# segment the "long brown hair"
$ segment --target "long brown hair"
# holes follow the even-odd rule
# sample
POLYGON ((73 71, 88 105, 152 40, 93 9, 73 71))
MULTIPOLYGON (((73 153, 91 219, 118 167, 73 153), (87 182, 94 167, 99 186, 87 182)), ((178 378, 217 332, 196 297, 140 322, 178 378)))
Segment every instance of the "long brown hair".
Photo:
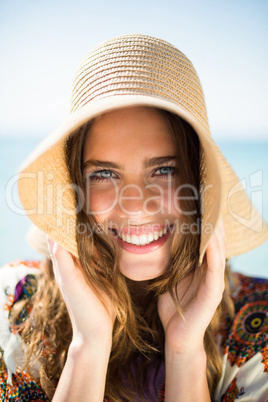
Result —
MULTIPOLYGON (((127 401, 133 401, 137 388, 142 396, 142 383, 146 383, 149 362, 154 361, 157 368, 164 360, 164 332, 157 311, 157 296, 169 290, 181 314, 180 303, 175 290, 179 282, 189 274, 198 275, 201 225, 201 197, 192 197, 191 188, 182 186, 180 205, 182 211, 195 211, 195 214, 183 214, 180 223, 195 224, 198 229, 194 234, 190 231, 181 236, 175 231, 171 250, 172 262, 166 272, 158 278, 149 282, 147 289, 151 301, 145 309, 141 309, 130 289, 126 278, 120 273, 116 243, 107 234, 99 222, 88 212, 86 204, 77 210, 77 227, 82 224, 92 229, 90 233, 77 230, 76 238, 78 246, 79 259, 86 280, 98 290, 106 293, 112 300, 116 313, 111 354, 108 367, 105 394, 111 402, 120 401, 123 397, 127 401), (138 379, 133 375, 133 371, 140 372, 138 379), (128 374, 127 378, 123 377, 123 372, 128 374), (139 365, 139 370, 135 370, 135 366, 139 365), (141 364, 140 356, 143 356, 141 364)), ((32 355, 39 357, 43 355, 39 348, 45 340, 53 348, 48 360, 43 362, 40 374, 41 385, 48 396, 52 397, 65 362, 68 348, 72 338, 71 326, 67 311, 50 269, 48 273, 43 274, 34 300, 32 314, 22 330, 22 334, 28 345, 27 360, 29 364, 32 355), (60 324, 54 327, 53 312, 60 324)), ((177 144, 178 168, 181 183, 190 184, 196 188, 200 194, 202 182, 201 168, 202 151, 197 135, 190 125, 178 117, 166 111, 159 111, 165 119, 173 134, 177 144)), ((210 392, 212 397, 221 374, 221 357, 215 339, 222 310, 232 316, 233 310, 229 289, 225 289, 222 301, 206 331, 204 343, 207 356, 207 376, 210 392)), ((86 136, 90 131, 90 122, 70 136, 66 142, 66 161, 72 183, 84 190, 80 194, 75 192, 77 205, 81 205, 81 198, 85 197, 85 182, 82 169, 83 148, 86 136)))

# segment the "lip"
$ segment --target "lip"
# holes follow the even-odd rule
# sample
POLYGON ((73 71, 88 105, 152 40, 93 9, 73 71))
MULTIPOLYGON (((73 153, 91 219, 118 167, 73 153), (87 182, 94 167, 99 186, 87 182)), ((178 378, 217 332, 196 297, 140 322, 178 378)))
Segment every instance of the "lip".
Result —
MULTIPOLYGON (((156 240, 151 242, 151 243, 144 245, 135 245, 127 242, 120 238, 118 235, 114 234, 120 246, 125 250, 131 253, 136 254, 144 254, 152 252, 163 246, 170 236, 171 234, 171 229, 173 225, 169 226, 168 229, 167 226, 165 225, 157 225, 157 230, 155 227, 155 231, 160 229, 167 228, 167 233, 165 234, 161 237, 156 240)), ((150 232, 152 232, 152 227, 148 228, 146 232, 142 230, 142 227, 138 227, 136 228, 126 228, 125 232, 124 230, 120 231, 122 234, 122 232, 128 234, 144 234, 150 232), (138 233, 137 231, 138 228, 138 233)))
POLYGON ((132 227, 126 227, 120 228, 120 233, 123 233, 124 235, 128 234, 130 235, 134 234, 138 235, 151 233, 160 231, 167 227, 167 225, 153 224, 152 225, 146 224, 148 225, 144 225, 132 227))

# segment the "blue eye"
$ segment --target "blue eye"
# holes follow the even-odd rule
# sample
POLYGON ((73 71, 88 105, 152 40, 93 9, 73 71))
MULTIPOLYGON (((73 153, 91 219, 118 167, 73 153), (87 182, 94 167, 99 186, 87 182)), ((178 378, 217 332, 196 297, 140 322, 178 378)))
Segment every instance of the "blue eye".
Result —
POLYGON ((108 181, 112 178, 116 178, 113 176, 114 174, 111 170, 103 169, 105 170, 100 170, 93 172, 88 175, 88 177, 90 180, 101 181, 108 181))
MULTIPOLYGON (((99 172, 98 173, 99 177, 104 178, 111 178, 112 176, 112 172, 108 170, 103 170, 99 172)), ((97 174, 96 175, 97 177, 97 174)))
POLYGON ((175 172, 175 167, 169 166, 164 166, 159 168, 154 172, 154 176, 165 176, 163 177, 170 176, 174 176, 175 172))
POLYGON ((172 167, 161 167, 159 170, 162 175, 168 175, 174 173, 174 168, 172 167))

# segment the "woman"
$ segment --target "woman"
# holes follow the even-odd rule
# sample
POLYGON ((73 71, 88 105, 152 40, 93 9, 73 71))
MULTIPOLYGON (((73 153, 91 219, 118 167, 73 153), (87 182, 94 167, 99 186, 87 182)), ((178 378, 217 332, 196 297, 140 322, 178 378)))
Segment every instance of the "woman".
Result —
POLYGON ((10 345, 2 340, 1 347, 4 351, 5 373, 2 389, 7 388, 6 397, 20 391, 20 381, 33 388, 31 397, 64 401, 87 400, 170 401, 249 400, 264 401, 268 393, 267 370, 267 297, 266 282, 231 274, 225 259, 258 245, 267 238, 267 228, 240 186, 237 178, 210 136, 202 90, 194 68, 182 53, 164 41, 140 35, 126 35, 104 43, 90 53, 79 69, 73 87, 72 114, 67 123, 41 145, 25 164, 19 180, 19 188, 22 204, 34 223, 48 235, 48 243, 55 279, 49 261, 38 276, 33 270, 27 276, 22 268, 20 288, 34 289, 29 297, 15 295, 8 306, 13 345, 22 337, 25 363, 18 362, 10 345))

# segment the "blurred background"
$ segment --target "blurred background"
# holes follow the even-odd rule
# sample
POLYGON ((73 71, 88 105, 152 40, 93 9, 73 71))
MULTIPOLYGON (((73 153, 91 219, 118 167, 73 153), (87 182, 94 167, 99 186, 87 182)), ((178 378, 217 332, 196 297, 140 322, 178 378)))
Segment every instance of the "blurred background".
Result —
MULTIPOLYGON (((79 63, 91 49, 103 41, 117 35, 132 33, 141 33, 161 38, 172 43, 188 56, 197 70, 204 90, 212 134, 243 183, 250 197, 268 222, 268 53, 268 2, 264 0, 227 0, 223 2, 219 0, 186 0, 122 1, 114 0, 90 1, 48 0, 44 2, 25 0, 0 0, 0 172, 0 265, 12 260, 42 258, 26 243, 25 236, 30 225, 29 219, 22 213, 16 189, 15 179, 21 163, 42 139, 58 127, 68 115, 72 80, 79 63)), ((233 258, 231 262, 233 269, 251 275, 268 277, 268 241, 262 246, 243 255, 233 258)))

